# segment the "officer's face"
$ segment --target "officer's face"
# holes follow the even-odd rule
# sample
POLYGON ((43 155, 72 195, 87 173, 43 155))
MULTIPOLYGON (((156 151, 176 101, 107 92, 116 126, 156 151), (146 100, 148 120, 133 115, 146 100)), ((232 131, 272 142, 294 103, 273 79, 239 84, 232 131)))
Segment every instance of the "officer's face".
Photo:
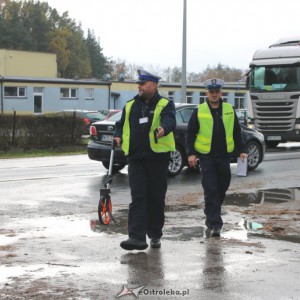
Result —
POLYGON ((219 101, 222 95, 222 91, 220 90, 209 90, 205 92, 207 93, 206 94, 208 98, 210 104, 214 107, 215 107, 219 105, 219 101))
POLYGON ((157 83, 155 83, 151 81, 146 81, 148 82, 139 83, 138 86, 139 96, 144 100, 150 100, 153 96, 155 93, 157 89, 157 83))

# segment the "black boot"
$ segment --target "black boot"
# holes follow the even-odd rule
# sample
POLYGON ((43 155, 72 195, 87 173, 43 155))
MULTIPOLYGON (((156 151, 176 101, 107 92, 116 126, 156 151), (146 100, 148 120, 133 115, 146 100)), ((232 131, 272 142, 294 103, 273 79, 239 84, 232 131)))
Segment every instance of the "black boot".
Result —
POLYGON ((220 237, 220 235, 221 229, 217 227, 216 227, 212 229, 211 233, 211 237, 220 237))
POLYGON ((128 250, 143 250, 147 248, 148 246, 148 244, 146 242, 142 241, 132 238, 128 238, 127 240, 121 242, 120 245, 123 249, 128 250))
POLYGON ((161 247, 161 243, 159 238, 151 238, 150 242, 151 248, 159 248, 161 247))

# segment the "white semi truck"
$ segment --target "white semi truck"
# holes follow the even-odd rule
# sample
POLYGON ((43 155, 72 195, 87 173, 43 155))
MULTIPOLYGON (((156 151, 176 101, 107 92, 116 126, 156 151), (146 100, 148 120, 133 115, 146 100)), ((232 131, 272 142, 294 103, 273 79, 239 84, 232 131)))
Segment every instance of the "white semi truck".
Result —
POLYGON ((247 77, 247 85, 250 94, 248 106, 249 116, 251 119, 249 126, 259 131, 264 134, 266 145, 269 147, 275 147, 280 143, 284 143, 290 141, 300 141, 300 36, 292 37, 280 39, 274 44, 265 49, 258 50, 254 53, 253 58, 250 64, 250 70, 247 77))

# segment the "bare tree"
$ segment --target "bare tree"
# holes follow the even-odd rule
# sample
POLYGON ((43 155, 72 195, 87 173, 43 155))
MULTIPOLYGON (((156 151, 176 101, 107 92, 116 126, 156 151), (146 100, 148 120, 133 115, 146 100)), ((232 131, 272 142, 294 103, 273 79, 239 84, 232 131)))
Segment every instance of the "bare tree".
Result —
POLYGON ((219 78, 224 80, 225 81, 230 82, 235 81, 239 81, 243 76, 244 71, 239 69, 233 68, 228 67, 230 66, 223 65, 220 63, 215 67, 211 67, 208 65, 206 69, 202 72, 201 76, 201 80, 204 81, 210 78, 219 78))

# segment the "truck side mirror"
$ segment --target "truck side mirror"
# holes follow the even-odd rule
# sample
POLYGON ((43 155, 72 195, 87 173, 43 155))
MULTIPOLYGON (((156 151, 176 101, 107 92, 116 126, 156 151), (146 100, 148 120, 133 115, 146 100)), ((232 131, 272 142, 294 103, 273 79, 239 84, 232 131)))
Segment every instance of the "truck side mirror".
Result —
POLYGON ((246 78, 246 89, 249 90, 250 84, 250 78, 249 74, 246 78))

